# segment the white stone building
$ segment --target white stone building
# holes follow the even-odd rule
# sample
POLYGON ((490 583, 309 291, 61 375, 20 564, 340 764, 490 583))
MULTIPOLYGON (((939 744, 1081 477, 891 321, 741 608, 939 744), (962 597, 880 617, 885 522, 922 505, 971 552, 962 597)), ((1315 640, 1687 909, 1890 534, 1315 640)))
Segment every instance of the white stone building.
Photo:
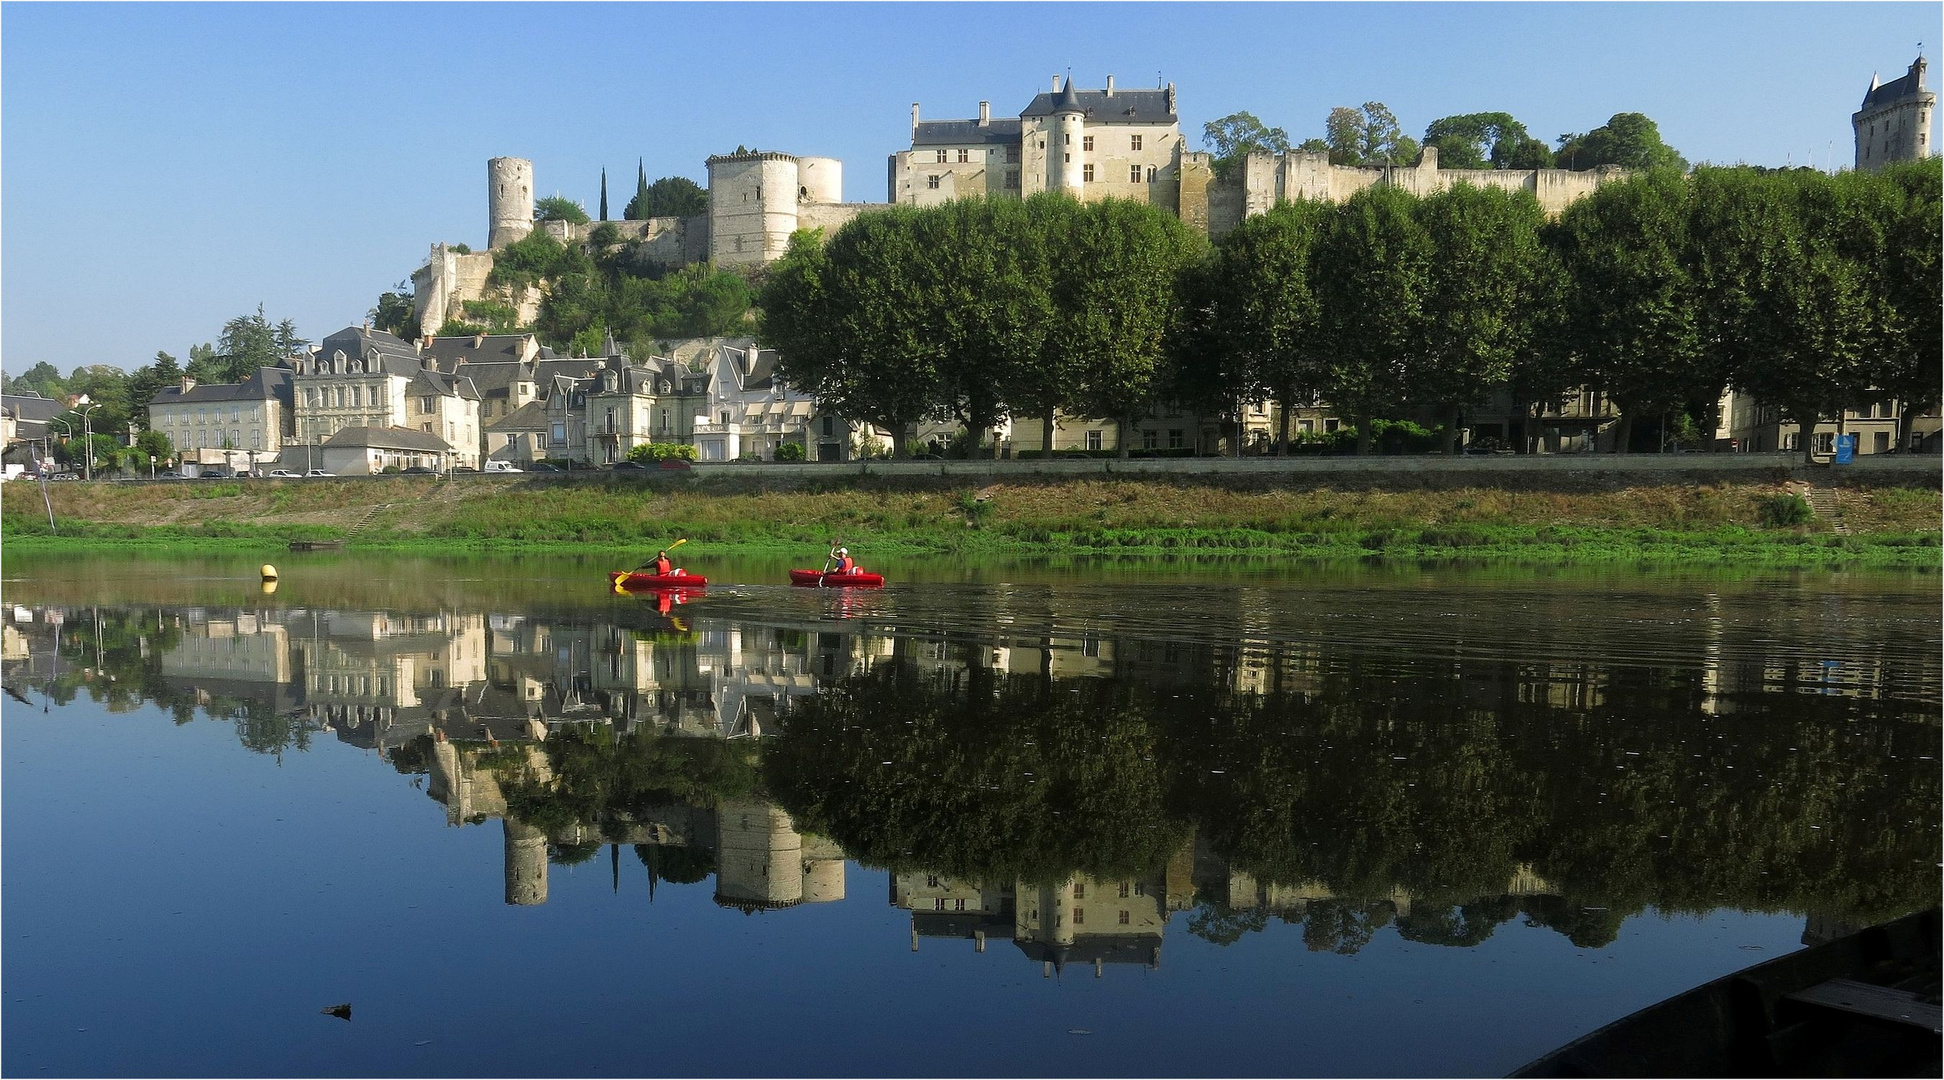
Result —
POLYGON ((239 384, 200 384, 185 375, 177 386, 164 388, 150 401, 150 429, 167 435, 175 449, 192 458, 198 450, 219 449, 247 451, 254 462, 274 457, 294 428, 291 372, 282 368, 264 367, 239 384))
POLYGON ((1926 61, 1921 55, 1910 65, 1906 75, 1882 84, 1874 74, 1861 107, 1852 117, 1855 145, 1855 167, 1860 170, 1872 170, 1896 161, 1917 160, 1930 156, 1935 147, 1928 141, 1937 95, 1925 87, 1926 61))

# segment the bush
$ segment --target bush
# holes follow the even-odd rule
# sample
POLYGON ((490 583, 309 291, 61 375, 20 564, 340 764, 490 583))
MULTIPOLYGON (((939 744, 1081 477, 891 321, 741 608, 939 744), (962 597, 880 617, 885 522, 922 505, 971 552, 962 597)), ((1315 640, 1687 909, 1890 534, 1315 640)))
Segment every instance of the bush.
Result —
POLYGON ((796 442, 783 442, 778 444, 773 459, 778 462, 801 462, 805 460, 806 454, 803 444, 796 442))
POLYGON ((579 203, 565 197, 556 195, 540 198, 535 205, 535 221, 557 220, 576 224, 586 224, 590 220, 585 210, 579 203))
POLYGON ((636 446, 627 453, 628 460, 642 463, 657 462, 672 459, 694 461, 698 459, 697 449, 694 445, 685 443, 649 443, 636 446))
POLYGON ((1758 505, 1759 516, 1762 524, 1771 527, 1789 527, 1805 525, 1813 518, 1813 511, 1801 496, 1793 494, 1782 494, 1764 498, 1758 505))
POLYGON ((621 232, 613 222, 602 222, 591 231, 588 238, 588 242, 595 247, 607 247, 620 243, 622 239, 621 232))

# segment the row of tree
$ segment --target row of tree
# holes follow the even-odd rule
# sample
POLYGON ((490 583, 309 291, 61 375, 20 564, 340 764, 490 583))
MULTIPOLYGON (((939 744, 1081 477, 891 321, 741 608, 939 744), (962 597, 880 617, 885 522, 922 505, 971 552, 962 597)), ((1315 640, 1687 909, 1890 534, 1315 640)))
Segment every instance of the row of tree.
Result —
POLYGON ((1371 187, 1341 204, 1294 200, 1247 220, 1210 249, 1161 208, 1115 200, 1079 204, 1059 195, 895 209, 854 219, 829 239, 799 233, 760 295, 763 339, 780 350, 785 377, 845 414, 900 434, 918 421, 954 418, 980 433, 1006 415, 1039 417, 1049 438, 1055 412, 1123 423, 1160 409, 1179 408, 1238 421, 1246 402, 1329 403, 1354 424, 1362 453, 1379 421, 1413 419, 1440 425, 1451 449, 1464 411, 1505 390, 1515 402, 1549 402, 1585 386, 1604 393, 1620 410, 1619 446, 1636 416, 1687 415, 1710 431, 1723 388, 1735 386, 1807 425, 1888 393, 1918 408, 1938 401, 1940 167, 1934 159, 1867 174, 1707 167, 1688 175, 1662 169, 1605 185, 1549 222, 1530 193, 1458 185, 1422 199, 1390 186, 1371 187))
MULTIPOLYGON (((1334 107, 1324 122, 1325 137, 1304 140, 1293 149, 1327 154, 1333 164, 1349 166, 1408 165, 1415 161, 1423 145, 1437 147, 1441 169, 1592 169, 1606 164, 1642 170, 1666 167, 1686 169, 1686 160, 1662 141, 1656 122, 1639 113, 1617 113, 1604 125, 1587 132, 1560 134, 1556 150, 1530 134, 1524 125, 1505 112, 1452 115, 1431 122, 1421 142, 1405 134, 1388 106, 1374 100, 1359 107, 1334 107)), ((1270 126, 1244 110, 1204 124, 1203 144, 1214 155, 1217 174, 1227 176, 1237 162, 1250 153, 1286 154, 1293 148, 1286 129, 1270 126)))

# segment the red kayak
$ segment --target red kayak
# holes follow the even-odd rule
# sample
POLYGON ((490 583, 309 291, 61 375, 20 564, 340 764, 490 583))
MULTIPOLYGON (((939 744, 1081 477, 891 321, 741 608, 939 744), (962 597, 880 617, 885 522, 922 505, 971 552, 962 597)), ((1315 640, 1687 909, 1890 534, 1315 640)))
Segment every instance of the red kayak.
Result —
POLYGON ((884 586, 884 579, 881 574, 866 572, 839 573, 805 569, 793 569, 789 571, 792 586, 853 587, 875 588, 884 586))
POLYGON ((614 571, 609 574, 610 581, 614 588, 628 590, 659 589, 698 589, 707 586, 706 576, 685 573, 676 573, 661 575, 634 571, 630 572, 614 571))

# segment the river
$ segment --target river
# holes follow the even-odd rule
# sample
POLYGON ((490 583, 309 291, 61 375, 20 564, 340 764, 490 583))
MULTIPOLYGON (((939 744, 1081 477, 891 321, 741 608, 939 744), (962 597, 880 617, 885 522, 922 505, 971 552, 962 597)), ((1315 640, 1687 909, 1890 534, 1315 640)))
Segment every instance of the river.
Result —
POLYGON ((1724 973, 1938 901, 1941 610, 1936 575, 1119 563, 890 563, 882 591, 789 589, 779 560, 719 562, 681 551, 712 586, 681 598, 613 594, 601 559, 282 555, 273 591, 250 558, 8 558, 4 568, 3 1035, 10 1075, 1500 1075, 1600 1024, 1724 973))

